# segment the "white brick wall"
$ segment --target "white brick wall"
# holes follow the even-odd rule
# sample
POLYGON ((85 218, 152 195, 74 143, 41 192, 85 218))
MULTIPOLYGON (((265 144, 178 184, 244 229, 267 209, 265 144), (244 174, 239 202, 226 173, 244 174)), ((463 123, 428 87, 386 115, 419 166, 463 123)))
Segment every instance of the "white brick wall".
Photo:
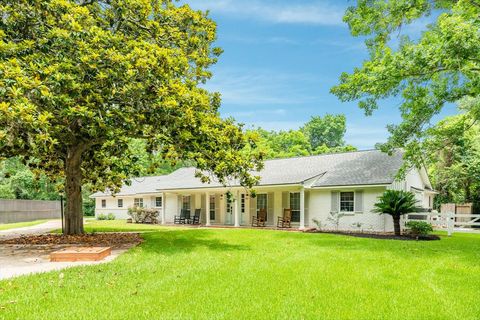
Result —
MULTIPOLYGON (((363 213, 355 213, 349 214, 341 218, 339 224, 339 229, 348 230, 357 229, 351 225, 358 222, 363 224, 361 229, 376 231, 390 231, 393 227, 393 222, 391 221, 391 217, 377 214, 371 212, 378 197, 383 193, 386 188, 384 187, 379 187, 377 188, 359 188, 356 190, 363 190, 363 213)), ((311 228, 316 226, 312 219, 319 220, 325 228, 332 229, 336 227, 334 223, 328 219, 331 211, 331 190, 310 190, 310 211, 307 223, 311 228)), ((338 191, 355 191, 356 189, 349 188, 344 190, 338 189, 338 191)))

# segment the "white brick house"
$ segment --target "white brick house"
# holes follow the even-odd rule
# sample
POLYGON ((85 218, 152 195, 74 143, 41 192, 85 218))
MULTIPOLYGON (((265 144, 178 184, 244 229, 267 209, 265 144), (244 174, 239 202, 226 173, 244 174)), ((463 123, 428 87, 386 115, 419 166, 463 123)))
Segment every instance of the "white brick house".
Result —
POLYGON ((135 205, 156 208, 160 211, 160 221, 164 224, 171 224, 182 209, 188 209, 193 215, 194 209, 201 209, 201 224, 208 225, 250 226, 252 217, 262 208, 267 209, 267 225, 275 226, 278 216, 282 216, 283 208, 292 208, 294 227, 303 228, 316 226, 314 221, 320 221, 324 227, 334 228, 333 216, 340 212, 342 216, 338 223, 340 229, 355 229, 358 223, 363 230, 390 231, 394 228, 390 217, 372 213, 373 206, 379 196, 387 189, 396 189, 414 192, 422 207, 431 208, 435 194, 424 168, 410 170, 405 179, 397 182, 394 178, 403 162, 401 151, 389 156, 377 150, 363 151, 320 155, 314 156, 269 160, 265 162, 265 168, 257 174, 261 176, 261 183, 256 187, 257 197, 251 197, 245 188, 234 184, 228 188, 216 183, 204 184, 194 176, 195 168, 182 168, 168 175, 133 179, 131 186, 124 186, 119 193, 114 196, 107 193, 97 193, 91 196, 96 200, 96 214, 105 213, 113 213, 119 218, 127 218, 127 208, 135 205), (225 194, 230 191, 234 197, 233 203, 228 202, 225 194))

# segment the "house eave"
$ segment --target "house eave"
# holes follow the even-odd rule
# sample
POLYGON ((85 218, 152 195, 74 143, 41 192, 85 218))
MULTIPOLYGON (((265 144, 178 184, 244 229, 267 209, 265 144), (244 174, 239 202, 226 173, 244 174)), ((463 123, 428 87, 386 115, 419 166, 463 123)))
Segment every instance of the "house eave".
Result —
POLYGON ((351 188, 366 188, 385 187, 386 187, 392 184, 391 183, 378 183, 374 184, 356 184, 336 185, 318 186, 314 186, 310 189, 332 189, 351 188))
MULTIPOLYGON (((218 189, 239 188, 246 188, 240 185, 234 185, 232 186, 210 186, 191 188, 192 187, 186 188, 174 188, 162 189, 158 189, 157 188, 158 192, 162 192, 169 193, 181 191, 185 192, 186 191, 194 191, 207 190, 218 189)), ((302 182, 297 182, 295 183, 273 184, 263 184, 256 186, 252 187, 255 189, 257 188, 272 187, 287 187, 296 186, 300 187, 303 186, 302 182)))

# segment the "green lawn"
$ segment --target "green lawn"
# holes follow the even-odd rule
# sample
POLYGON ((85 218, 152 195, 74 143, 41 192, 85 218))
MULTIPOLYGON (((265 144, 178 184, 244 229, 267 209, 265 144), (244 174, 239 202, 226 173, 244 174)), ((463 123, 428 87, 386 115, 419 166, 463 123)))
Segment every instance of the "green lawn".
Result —
POLYGON ((5 230, 13 229, 17 228, 33 226, 49 221, 50 220, 34 220, 36 221, 20 222, 16 223, 0 224, 0 231, 5 230))
POLYGON ((429 242, 372 240, 344 236, 260 230, 210 229, 184 229, 129 225, 116 221, 112 222, 92 222, 87 227, 99 231, 112 225, 123 228, 153 228, 157 231, 144 233, 145 242, 109 264, 71 269, 64 271, 23 277, 13 280, 0 282, 0 319, 280 319, 478 319, 480 314, 480 235, 456 234, 451 238, 429 242))
POLYGON ((93 219, 88 219, 84 225, 85 232, 102 232, 123 231, 121 232, 130 231, 154 231, 165 230, 165 227, 160 225, 142 224, 138 224, 126 223, 126 220, 113 220, 107 221, 103 220, 101 221, 93 219))

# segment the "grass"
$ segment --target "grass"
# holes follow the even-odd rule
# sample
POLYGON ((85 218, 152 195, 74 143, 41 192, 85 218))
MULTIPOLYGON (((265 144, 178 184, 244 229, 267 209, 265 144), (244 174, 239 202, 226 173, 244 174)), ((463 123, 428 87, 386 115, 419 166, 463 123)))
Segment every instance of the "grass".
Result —
POLYGON ((480 235, 456 234, 452 238, 443 237, 441 241, 422 242, 367 239, 325 234, 309 234, 265 230, 229 229, 182 229, 150 226, 128 225, 120 221, 98 221, 87 225, 89 230, 108 231, 118 228, 125 230, 155 228, 153 232, 144 233, 145 242, 111 263, 23 277, 7 281, 0 281, 0 319, 260 319, 477 319, 480 312, 479 294, 480 290, 480 235))
POLYGON ((41 224, 46 222, 50 220, 34 220, 36 221, 20 222, 16 223, 0 224, 0 231, 6 230, 19 228, 33 226, 41 224))
POLYGON ((160 225, 144 224, 138 224, 126 223, 126 220, 99 220, 91 219, 86 222, 84 226, 85 232, 109 232, 120 231, 124 232, 133 231, 154 231, 165 230, 165 227, 160 225))

